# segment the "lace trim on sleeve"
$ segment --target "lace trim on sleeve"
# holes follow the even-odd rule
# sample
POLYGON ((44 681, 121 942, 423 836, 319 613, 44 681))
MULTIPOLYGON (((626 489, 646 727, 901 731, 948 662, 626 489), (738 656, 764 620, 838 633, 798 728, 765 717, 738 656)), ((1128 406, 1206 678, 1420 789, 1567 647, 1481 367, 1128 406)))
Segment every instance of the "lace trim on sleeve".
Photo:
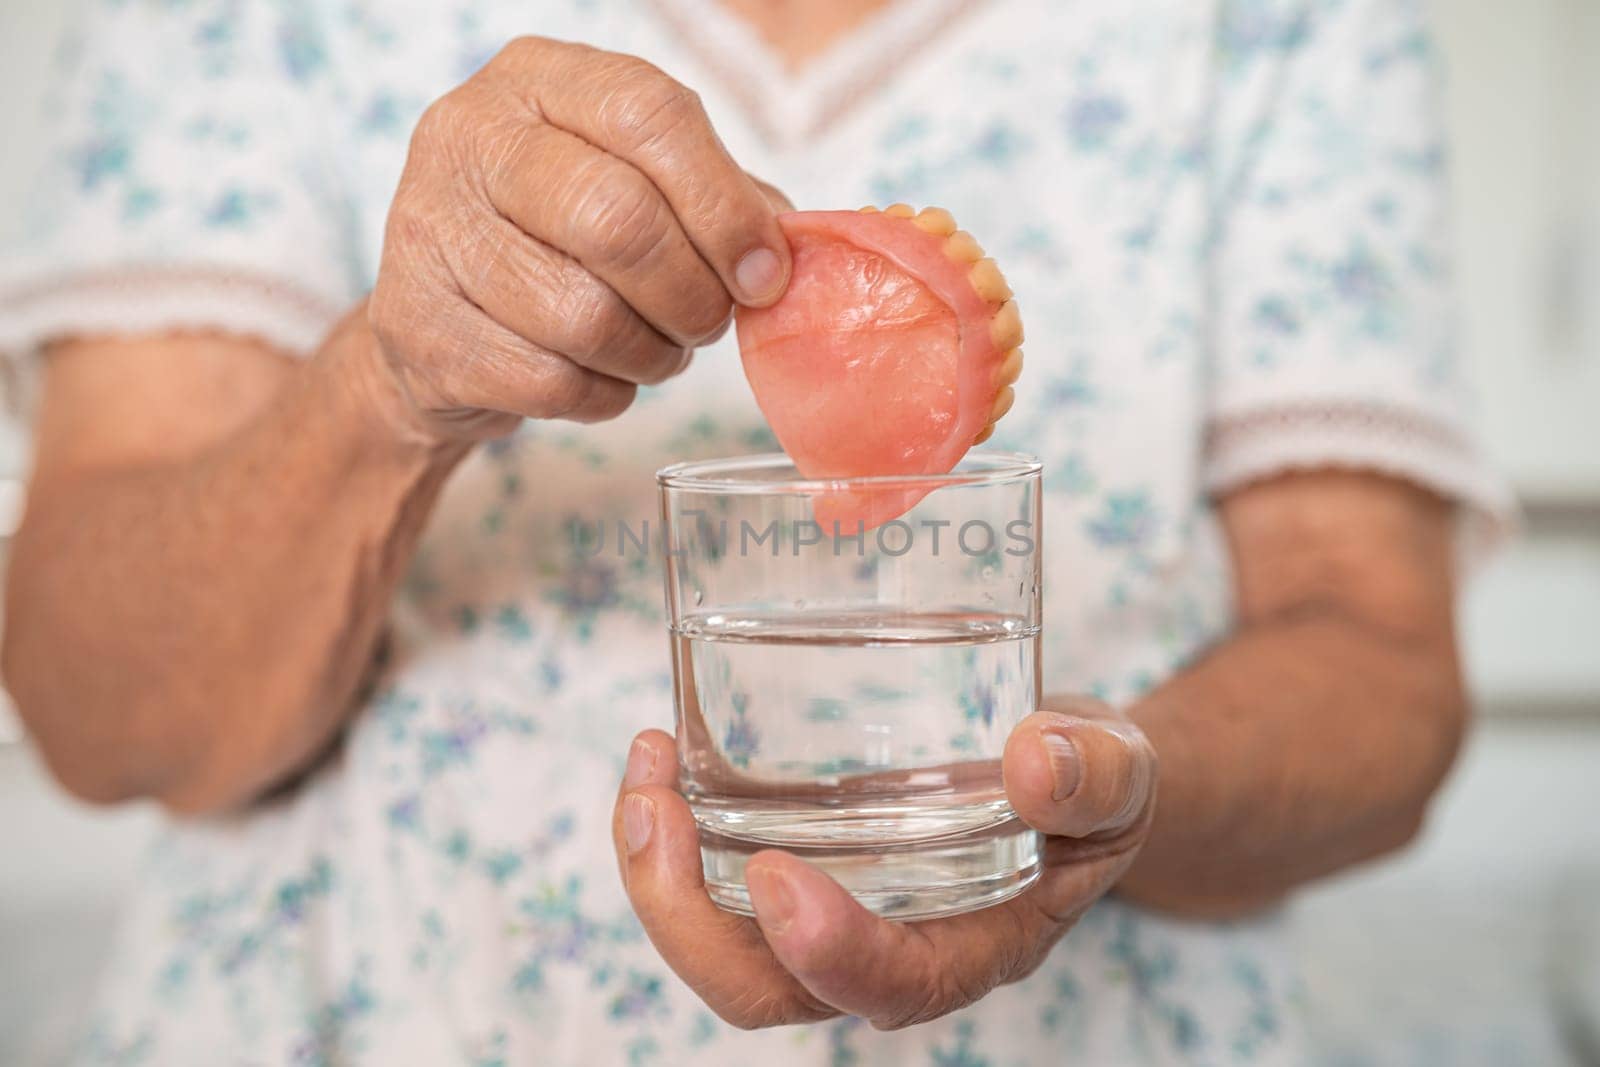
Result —
POLYGON ((212 329, 254 337, 293 354, 311 353, 343 310, 307 290, 274 276, 226 266, 124 266, 79 272, 0 288, 0 351, 14 357, 28 357, 50 340, 66 336, 124 336, 184 329, 212 329))
POLYGON ((1206 434, 1202 472, 1203 488, 1215 496, 1252 482, 1291 471, 1336 468, 1372 470, 1416 484, 1466 505, 1461 531, 1464 555, 1473 563, 1491 553, 1516 527, 1517 508, 1507 488, 1493 473, 1471 438, 1457 427, 1415 411, 1360 401, 1332 402, 1270 406, 1212 418, 1206 434))

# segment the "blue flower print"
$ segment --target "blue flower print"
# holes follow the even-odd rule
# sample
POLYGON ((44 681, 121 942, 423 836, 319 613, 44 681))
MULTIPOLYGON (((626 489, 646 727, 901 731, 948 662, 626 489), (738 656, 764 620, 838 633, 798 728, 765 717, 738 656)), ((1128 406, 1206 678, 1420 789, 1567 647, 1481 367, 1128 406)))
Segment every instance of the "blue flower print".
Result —
POLYGON ((1087 523, 1087 529, 1094 542, 1104 547, 1141 545, 1148 542, 1154 534, 1157 520, 1147 492, 1110 493, 1105 499, 1102 513, 1087 523))
POLYGON ((1076 98, 1069 107, 1066 118, 1068 135, 1079 150, 1090 151, 1103 148, 1127 118, 1127 107, 1120 98, 1108 95, 1091 94, 1076 98))

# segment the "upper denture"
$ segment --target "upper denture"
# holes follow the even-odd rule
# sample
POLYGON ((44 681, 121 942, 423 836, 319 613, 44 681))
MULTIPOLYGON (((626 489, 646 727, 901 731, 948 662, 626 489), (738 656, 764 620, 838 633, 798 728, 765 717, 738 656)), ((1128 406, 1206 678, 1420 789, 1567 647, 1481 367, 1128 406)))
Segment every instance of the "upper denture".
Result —
POLYGON ((793 278, 784 297, 773 307, 738 311, 738 334, 746 375, 776 436, 804 476, 816 478, 942 473, 951 470, 973 444, 986 440, 1014 400, 1013 385, 1021 371, 1023 331, 1018 307, 999 267, 945 209, 896 204, 884 209, 791 213, 779 217, 794 254, 793 278))

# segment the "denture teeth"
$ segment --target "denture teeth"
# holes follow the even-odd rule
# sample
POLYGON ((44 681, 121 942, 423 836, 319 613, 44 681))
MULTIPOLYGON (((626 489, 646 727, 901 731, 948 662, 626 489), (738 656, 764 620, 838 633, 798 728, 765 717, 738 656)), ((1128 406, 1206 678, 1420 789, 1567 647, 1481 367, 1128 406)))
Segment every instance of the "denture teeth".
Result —
POLYGON ((880 213, 880 209, 873 205, 866 205, 859 209, 857 213, 866 214, 880 213))
POLYGON ((1019 379, 1023 366, 1023 351, 1018 348, 1010 351, 1005 357, 996 373, 997 384, 1008 386, 1013 384, 1019 379))
POLYGON ((991 339, 998 350, 1003 351, 1020 346, 1024 339, 1023 328, 1016 300, 1008 300, 999 309, 990 325, 991 339))
POLYGON ((914 208, 904 203, 896 203, 884 209, 884 213, 892 217, 909 219, 915 216, 916 212, 914 208))
POLYGON ((994 403, 991 415, 991 423, 998 421, 1011 409, 1015 400, 1015 391, 1011 386, 1007 385, 1000 390, 994 403))
POLYGON ((945 242, 944 249, 946 255, 957 262, 975 263, 984 257, 984 251, 973 236, 965 231, 958 230, 949 236, 945 242))
POLYGON ((927 208, 917 214, 911 221, 920 229, 936 236, 947 237, 956 231, 957 225, 953 216, 949 211, 942 208, 927 208))
POLYGON ((995 424, 991 422, 974 438, 973 443, 974 446, 985 442, 991 438, 995 429, 995 424))
POLYGON ((984 258, 974 264, 969 277, 975 289, 982 298, 993 303, 1005 303, 1014 295, 994 260, 990 258, 984 258))

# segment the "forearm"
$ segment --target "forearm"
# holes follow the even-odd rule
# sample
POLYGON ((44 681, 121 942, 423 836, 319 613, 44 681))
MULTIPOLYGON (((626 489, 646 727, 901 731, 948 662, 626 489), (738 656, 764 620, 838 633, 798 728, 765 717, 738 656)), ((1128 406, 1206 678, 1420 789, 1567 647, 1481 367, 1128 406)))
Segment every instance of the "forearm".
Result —
POLYGON ((1208 916, 1234 914, 1269 904, 1296 885, 1399 847, 1415 835, 1429 798, 1451 765, 1464 725, 1464 702, 1451 640, 1384 630, 1333 608, 1312 607, 1249 626, 1130 710, 1155 745, 1162 762, 1156 820, 1149 842, 1120 888, 1126 896, 1165 910, 1208 916))
POLYGON ((302 765, 331 740, 369 663, 391 593, 437 490, 461 453, 408 442, 383 428, 372 392, 383 384, 370 370, 373 342, 359 316, 351 317, 316 357, 297 369, 265 409, 241 429, 189 458, 55 478, 33 495, 10 562, 4 662, 7 683, 48 761, 67 785, 95 800, 155 795, 178 810, 203 810, 240 804, 302 765))

